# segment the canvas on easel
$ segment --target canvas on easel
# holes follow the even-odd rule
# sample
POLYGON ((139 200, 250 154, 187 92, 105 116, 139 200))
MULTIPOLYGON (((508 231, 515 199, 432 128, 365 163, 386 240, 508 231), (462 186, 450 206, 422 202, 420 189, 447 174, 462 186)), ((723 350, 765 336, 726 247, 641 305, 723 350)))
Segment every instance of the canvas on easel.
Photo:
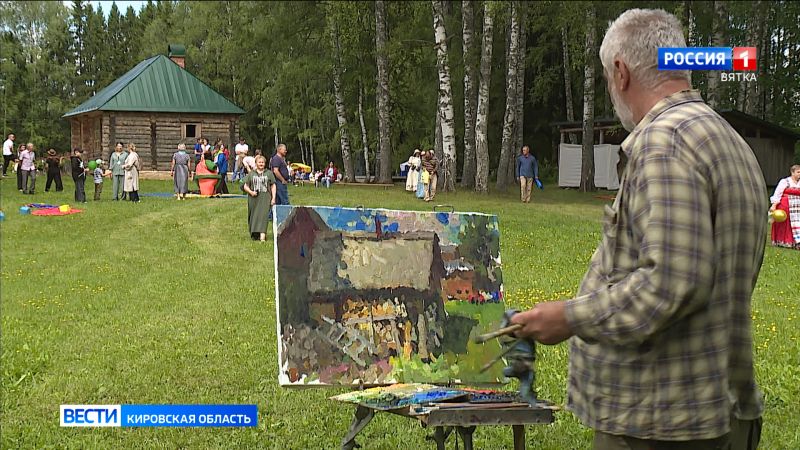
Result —
POLYGON ((500 352, 499 343, 474 344, 472 337, 498 328, 502 322, 504 309, 498 220, 496 216, 476 213, 425 212, 354 208, 301 206, 275 206, 274 228, 279 380, 283 386, 312 385, 384 385, 403 382, 484 384, 503 382, 502 367, 496 366, 482 372, 481 367, 500 352))

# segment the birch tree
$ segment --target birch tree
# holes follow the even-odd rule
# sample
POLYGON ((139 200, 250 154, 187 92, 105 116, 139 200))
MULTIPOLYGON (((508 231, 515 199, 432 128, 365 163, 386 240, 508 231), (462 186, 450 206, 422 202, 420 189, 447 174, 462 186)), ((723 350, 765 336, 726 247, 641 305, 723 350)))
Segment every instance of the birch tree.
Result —
POLYGON ((586 15, 586 33, 584 81, 584 98, 581 175, 580 192, 589 192, 595 190, 594 181, 594 87, 594 70, 596 54, 595 49, 595 14, 594 7, 590 5, 586 15))
POLYGON ((508 175, 510 160, 510 155, 513 154, 514 130, 516 106, 517 71, 518 57, 519 11, 519 7, 516 2, 511 2, 512 7, 510 30, 510 35, 508 41, 508 53, 506 83, 506 104, 502 134, 501 154, 497 174, 497 180, 496 185, 498 189, 505 189, 510 181, 508 175))
MULTIPOLYGON (((725 2, 717 0, 713 2, 714 13, 712 16, 712 28, 713 32, 712 43, 712 47, 726 47, 725 31, 727 28, 727 14, 725 2)), ((723 98, 719 84, 719 77, 720 75, 718 71, 707 71, 707 80, 708 86, 707 95, 709 106, 717 109, 720 105, 720 99, 723 98)))
POLYGON ((370 171, 369 156, 368 137, 364 119, 363 108, 363 86, 359 81, 358 92, 358 110, 361 133, 364 160, 365 164, 365 181, 366 183, 370 182, 370 171))
POLYGON ((528 9, 525 3, 520 2, 519 20, 519 28, 517 48, 517 75, 515 107, 514 143, 512 146, 512 150, 509 154, 508 179, 514 180, 516 169, 516 158, 521 149, 524 144, 524 107, 525 89, 526 49, 527 32, 526 31, 527 13, 528 9))
MULTIPOLYGON (((757 47, 757 76, 763 80, 764 55, 766 52, 766 45, 764 45, 765 24, 766 14, 769 7, 759 0, 752 3, 754 21, 753 22, 753 30, 751 38, 757 47)), ((763 89, 758 82, 748 82, 748 91, 745 106, 745 112, 751 115, 761 117, 763 113, 762 102, 760 102, 761 93, 763 89)))
POLYGON ((390 97, 389 86, 389 64, 387 48, 388 35, 386 17, 386 6, 384 0, 376 0, 375 5, 376 33, 377 68, 377 107, 379 127, 379 143, 378 158, 380 162, 378 181, 382 183, 392 183, 392 155, 390 138, 391 134, 389 108, 390 97))
POLYGON ((469 0, 462 0, 462 26, 464 73, 464 160, 462 172, 462 187, 471 188, 475 186, 476 157, 475 152, 475 128, 477 93, 477 79, 473 40, 474 28, 474 21, 473 2, 469 0))
POLYGON ((354 169, 351 157, 351 147, 347 127, 347 117, 341 83, 341 50, 337 25, 333 22, 331 25, 331 35, 334 46, 334 54, 333 81, 335 101, 335 107, 339 129, 341 152, 344 169, 344 179, 348 182, 355 182, 354 169))
POLYGON ((483 34, 481 51, 480 78, 476 118, 475 144, 476 160, 475 190, 480 193, 488 193, 489 156, 487 136, 488 122, 489 92, 491 77, 491 64, 493 49, 493 22, 492 9, 488 1, 484 5, 484 17, 482 30, 483 34))
POLYGON ((440 127, 442 135, 443 157, 438 177, 443 179, 441 183, 444 192, 455 191, 456 166, 457 160, 454 127, 454 111, 452 99, 452 92, 447 49, 447 38, 444 20, 442 0, 432 0, 433 18, 433 25, 436 45, 439 82, 438 106, 440 127))

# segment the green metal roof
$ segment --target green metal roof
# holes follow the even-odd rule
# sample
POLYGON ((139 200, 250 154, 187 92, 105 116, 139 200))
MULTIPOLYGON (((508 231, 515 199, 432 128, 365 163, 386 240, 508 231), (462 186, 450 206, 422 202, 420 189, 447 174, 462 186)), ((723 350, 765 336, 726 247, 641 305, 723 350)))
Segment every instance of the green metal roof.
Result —
POLYGON ((62 116, 68 117, 97 110, 112 111, 161 112, 243 114, 243 110, 165 56, 157 55, 141 62, 125 74, 82 104, 62 116))

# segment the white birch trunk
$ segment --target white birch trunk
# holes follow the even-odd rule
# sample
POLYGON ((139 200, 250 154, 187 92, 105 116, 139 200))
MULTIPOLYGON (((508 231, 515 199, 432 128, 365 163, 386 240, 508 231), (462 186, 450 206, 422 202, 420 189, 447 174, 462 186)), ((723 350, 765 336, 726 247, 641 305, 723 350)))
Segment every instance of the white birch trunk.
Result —
MULTIPOLYGON (((713 32, 712 43, 712 47, 725 47, 725 37, 724 33, 727 28, 727 12, 724 2, 718 0, 713 2, 714 12, 712 16, 712 28, 713 32)), ((715 109, 719 107, 722 94, 719 82, 720 72, 716 71, 707 71, 707 97, 709 106, 715 109)))
POLYGON ((483 35, 482 39, 480 79, 478 93, 475 139, 476 163, 475 191, 481 193, 488 193, 489 171, 489 158, 487 134, 488 124, 489 91, 491 76, 491 64, 493 49, 493 18, 489 2, 485 2, 484 7, 483 35))
POLYGON ((392 183, 392 155, 390 137, 391 135, 389 109, 390 96, 389 89, 389 64, 386 46, 388 39, 388 35, 386 23, 386 6, 384 0, 376 0, 375 5, 376 29, 377 71, 377 104, 379 128, 379 183, 392 183))
POLYGON ((440 123, 442 135, 443 155, 439 172, 442 187, 445 192, 455 191, 456 167, 457 159, 454 129, 454 111, 452 99, 452 91, 447 49, 447 39, 441 0, 432 0, 433 18, 433 23, 437 53, 437 63, 439 75, 439 85, 438 106, 440 117, 440 123))
POLYGON ((514 140, 513 151, 509 154, 508 177, 511 181, 515 178, 516 164, 516 158, 524 144, 524 107, 526 54, 525 47, 527 35, 525 26, 526 22, 526 15, 528 10, 524 3, 520 3, 520 11, 518 15, 519 25, 517 52, 517 77, 515 111, 514 140))
POLYGON ((354 182, 354 174, 353 163, 351 157, 351 148, 350 141, 347 129, 347 118, 341 83, 341 51, 337 27, 335 24, 330 27, 334 45, 334 56, 333 79, 335 102, 340 140, 341 151, 344 169, 343 177, 346 182, 354 182))
POLYGON ((518 46, 519 22, 519 5, 515 2, 511 2, 512 8, 510 30, 510 35, 508 41, 508 52, 506 86, 506 104, 502 134, 501 154, 498 168, 496 185, 498 189, 504 190, 508 185, 510 181, 508 177, 508 168, 513 151, 514 139, 514 132, 516 101, 518 46))
POLYGON ((584 98, 581 178, 580 191, 587 192, 595 190, 594 181, 594 152, 593 148, 594 142, 594 70, 595 60, 597 57, 595 49, 595 16, 594 9, 591 5, 587 11, 586 36, 584 98))
POLYGON ((474 61, 474 45, 473 41, 474 29, 474 14, 472 0, 462 0, 462 24, 464 71, 464 160, 462 172, 462 187, 472 188, 475 183, 476 162, 475 149, 475 131, 477 87, 476 65, 474 61))
POLYGON ((364 160, 365 164, 365 182, 369 183, 371 178, 370 174, 369 153, 367 129, 366 130, 363 112, 363 87, 361 83, 359 83, 358 102, 358 110, 361 133, 364 160))

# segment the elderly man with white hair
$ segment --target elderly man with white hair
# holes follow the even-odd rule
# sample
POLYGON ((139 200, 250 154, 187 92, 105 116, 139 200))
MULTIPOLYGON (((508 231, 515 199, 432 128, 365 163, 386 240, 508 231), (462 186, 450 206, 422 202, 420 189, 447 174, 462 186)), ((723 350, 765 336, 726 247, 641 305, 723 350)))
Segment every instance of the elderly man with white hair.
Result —
POLYGON ((629 9, 609 26, 599 52, 615 111, 630 135, 620 146, 629 158, 614 205, 605 208, 602 238, 574 300, 542 303, 511 318, 524 327, 516 334, 530 337, 549 345, 571 338, 567 406, 587 425, 595 429, 595 449, 754 449, 759 443, 763 400, 754 379, 750 301, 762 261, 766 237, 767 194, 760 168, 748 143, 691 88, 689 71, 658 71, 657 54, 659 47, 686 47, 679 19, 662 10, 629 9))

